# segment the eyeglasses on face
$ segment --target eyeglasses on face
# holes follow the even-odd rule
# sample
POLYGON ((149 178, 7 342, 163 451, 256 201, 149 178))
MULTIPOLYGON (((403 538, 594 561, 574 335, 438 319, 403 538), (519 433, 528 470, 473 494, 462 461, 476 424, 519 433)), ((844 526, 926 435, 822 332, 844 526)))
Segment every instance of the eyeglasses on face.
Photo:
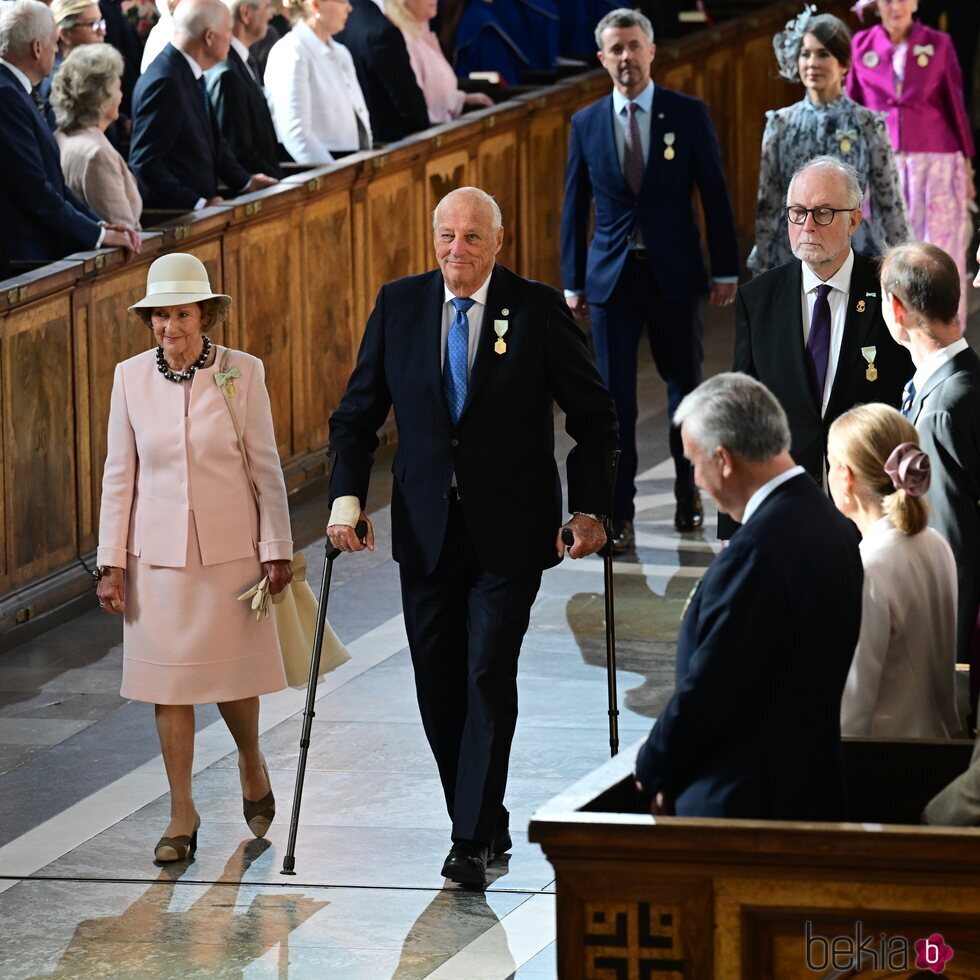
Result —
POLYGON ((789 222, 798 225, 806 223, 807 215, 812 214, 815 223, 822 226, 831 225, 837 213, 846 212, 853 212, 857 208, 833 208, 824 206, 813 208, 805 208, 801 206, 787 206, 785 212, 789 222))
POLYGON ((103 19, 78 22, 72 26, 78 28, 87 28, 97 32, 104 32, 106 29, 106 21, 103 19))

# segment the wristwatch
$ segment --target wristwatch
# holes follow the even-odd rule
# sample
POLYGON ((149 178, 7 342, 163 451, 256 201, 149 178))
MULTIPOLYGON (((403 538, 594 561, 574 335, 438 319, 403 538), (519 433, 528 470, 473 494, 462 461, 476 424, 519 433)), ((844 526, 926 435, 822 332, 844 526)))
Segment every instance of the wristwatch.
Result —
POLYGON ((92 573, 93 580, 97 583, 110 571, 113 566, 102 565, 98 565, 92 573))
POLYGON ((606 522, 606 517, 605 515, 582 512, 573 512, 573 516, 584 516, 604 526, 606 522))

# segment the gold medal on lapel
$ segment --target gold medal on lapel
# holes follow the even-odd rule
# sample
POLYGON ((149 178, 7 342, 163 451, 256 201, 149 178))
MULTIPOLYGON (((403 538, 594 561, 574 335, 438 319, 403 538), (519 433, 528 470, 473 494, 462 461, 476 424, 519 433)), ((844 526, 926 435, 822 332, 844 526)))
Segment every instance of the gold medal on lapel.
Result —
POLYGON ((841 152, 847 154, 851 152, 852 145, 850 139, 845 137, 840 143, 840 148, 841 152))
POLYGON ((857 302, 856 307, 856 312, 861 313, 865 312, 866 308, 865 300, 862 299, 857 302))
POLYGON ((876 346, 861 347, 862 355, 868 364, 866 372, 866 380, 870 382, 876 381, 878 377, 878 372, 874 362, 876 355, 876 346))
POLYGON ((233 381, 230 379, 226 381, 224 386, 226 394, 230 397, 233 397, 235 394, 235 389, 233 381))
MULTIPOLYGON (((494 350, 497 355, 502 355, 506 353, 507 347, 504 336, 508 330, 509 325, 507 319, 495 319, 493 324, 495 332, 498 338, 494 346, 494 350)), ((509 313, 506 309, 503 313, 509 313)))
POLYGON ((673 145, 675 141, 675 133, 669 132, 670 133, 665 133, 663 139, 666 146, 664 153, 664 158, 669 161, 674 159, 675 155, 675 151, 673 145))
POLYGON ((929 62, 928 56, 924 54, 920 54, 917 59, 918 67, 924 68, 928 66, 929 62))

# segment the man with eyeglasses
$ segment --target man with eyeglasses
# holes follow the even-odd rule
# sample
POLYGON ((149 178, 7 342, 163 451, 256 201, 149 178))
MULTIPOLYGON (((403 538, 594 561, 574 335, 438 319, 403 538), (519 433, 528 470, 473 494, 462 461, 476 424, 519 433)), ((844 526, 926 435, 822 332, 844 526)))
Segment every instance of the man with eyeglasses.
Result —
MULTIPOLYGON (((760 379, 776 396, 787 415, 792 438, 791 456, 819 483, 824 483, 827 429, 838 416, 857 404, 880 402, 899 408, 912 365, 907 352, 893 343, 883 319, 876 261, 853 251, 850 240, 861 221, 862 183, 853 167, 833 157, 821 156, 809 161, 794 174, 787 193, 788 232, 795 260, 753 279, 739 288, 736 300, 736 331, 733 369, 760 379)), ((719 520, 719 537, 730 537, 735 524, 719 520)))

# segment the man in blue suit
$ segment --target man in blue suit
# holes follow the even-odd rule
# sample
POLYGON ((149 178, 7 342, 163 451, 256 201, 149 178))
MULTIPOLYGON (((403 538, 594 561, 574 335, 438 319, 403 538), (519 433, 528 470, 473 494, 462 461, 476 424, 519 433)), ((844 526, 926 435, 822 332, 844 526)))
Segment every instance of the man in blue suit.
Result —
POLYGON ((133 124, 130 160, 146 208, 196 210, 221 201, 219 178, 235 193, 251 192, 275 184, 277 180, 263 173, 250 174, 235 158, 221 136, 207 94, 204 71, 227 59, 232 35, 231 12, 221 0, 183 0, 174 12, 173 39, 140 77, 133 98, 133 124))
POLYGON ((51 72, 57 47, 57 30, 49 8, 36 0, 18 0, 0 5, 0 127, 4 145, 0 157, 0 268, 9 273, 10 262, 25 261, 39 263, 57 260, 72 252, 106 246, 120 246, 136 253, 141 248, 139 234, 124 225, 107 225, 65 186, 58 146, 37 104, 32 100, 32 89, 51 72))
MULTIPOLYGON (((493 199, 477 188, 459 188, 442 199, 434 215, 434 243, 439 269, 384 285, 369 320, 348 389, 330 421, 330 446, 336 452, 331 487, 333 508, 327 532, 332 543, 346 552, 363 550, 353 531, 363 512, 378 431, 393 406, 399 434, 391 502, 392 550, 399 567, 404 612, 422 721, 438 768, 452 825, 453 846, 443 865, 443 875, 462 884, 485 885, 487 863, 511 848, 504 798, 510 749, 517 720, 517 660, 543 570, 563 557, 562 526, 574 531, 573 559, 596 552, 606 542, 600 512, 610 493, 604 463, 616 444, 614 410, 580 331, 556 289, 521 278, 494 261, 504 239, 500 211, 493 199), (554 403, 565 411, 565 428, 575 444, 567 459, 569 521, 562 525, 561 486, 555 459, 554 403)), ((366 544, 374 548, 370 524, 366 544)))
POLYGON ((789 455, 790 435, 787 417, 773 394, 760 382, 740 373, 713 376, 682 401, 674 416, 699 486, 743 526, 705 573, 684 615, 677 647, 675 691, 636 759, 636 779, 654 814, 756 819, 843 820, 846 808, 839 721, 841 697, 860 629, 863 575, 856 528, 837 511, 825 493, 789 455))
MULTIPOLYGON (((619 553, 632 549, 637 450, 635 437, 637 352, 640 338, 645 331, 659 372, 667 383, 669 413, 701 380, 702 340, 699 300, 706 293, 714 306, 732 304, 739 266, 732 206, 726 185, 718 141, 706 107, 700 100, 654 85, 649 75, 656 51, 649 19, 634 10, 618 9, 604 16, 596 28, 597 56, 614 81, 614 92, 573 116, 561 233, 562 278, 570 308, 579 316, 591 312, 592 333, 598 365, 617 403, 621 453, 613 506, 613 548, 619 553), (713 282, 709 284, 693 202, 696 186, 705 212, 713 282), (588 239, 590 205, 594 205, 595 229, 590 243, 588 239)), ((676 529, 693 531, 703 523, 702 506, 676 431, 670 430, 670 448, 675 465, 676 529)))

